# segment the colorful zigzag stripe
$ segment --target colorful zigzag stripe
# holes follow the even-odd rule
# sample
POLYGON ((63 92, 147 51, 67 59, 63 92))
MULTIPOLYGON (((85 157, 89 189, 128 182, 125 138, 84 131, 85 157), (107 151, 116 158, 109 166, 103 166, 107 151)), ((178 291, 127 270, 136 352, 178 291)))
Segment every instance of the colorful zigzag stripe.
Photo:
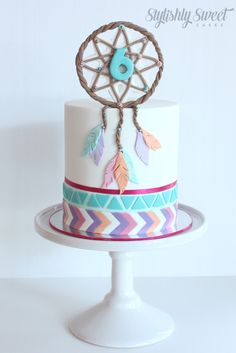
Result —
POLYGON ((173 225, 175 221, 176 215, 176 204, 175 204, 171 207, 162 208, 161 211, 164 216, 166 221, 165 222, 162 227, 161 232, 164 232, 168 230, 168 229, 172 229, 173 225))
POLYGON ((151 234, 154 232, 167 230, 175 225, 176 213, 176 206, 175 204, 169 207, 158 209, 155 213, 153 210, 140 212, 104 212, 93 209, 80 208, 72 204, 67 203, 64 199, 63 207, 64 209, 64 223, 71 228, 88 232, 100 234, 123 235, 151 234))

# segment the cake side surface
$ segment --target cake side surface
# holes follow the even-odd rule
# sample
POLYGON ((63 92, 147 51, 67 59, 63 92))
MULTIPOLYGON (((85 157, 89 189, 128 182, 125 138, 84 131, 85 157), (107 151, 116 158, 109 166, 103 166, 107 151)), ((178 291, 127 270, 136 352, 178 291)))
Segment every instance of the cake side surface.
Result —
POLYGON ((136 136, 136 130, 132 121, 132 109, 124 109, 124 121, 121 133, 123 149, 130 155, 137 179, 135 183, 130 181, 125 192, 121 195, 118 186, 114 180, 107 189, 103 188, 104 171, 108 162, 116 152, 116 147, 114 135, 119 119, 118 109, 107 109, 107 127, 104 134, 104 142, 105 146, 103 156, 100 164, 96 166, 90 157, 84 157, 82 154, 84 142, 89 130, 101 121, 101 105, 95 102, 87 100, 70 101, 65 104, 65 181, 63 187, 64 224, 73 228, 93 233, 136 235, 134 234, 151 234, 155 232, 164 232, 175 227, 177 203, 178 199, 177 178, 178 140, 179 118, 179 105, 173 102, 152 100, 142 105, 139 110, 139 121, 143 128, 154 134, 161 143, 161 148, 156 151, 151 151, 148 166, 143 164, 137 156, 134 147, 136 136))

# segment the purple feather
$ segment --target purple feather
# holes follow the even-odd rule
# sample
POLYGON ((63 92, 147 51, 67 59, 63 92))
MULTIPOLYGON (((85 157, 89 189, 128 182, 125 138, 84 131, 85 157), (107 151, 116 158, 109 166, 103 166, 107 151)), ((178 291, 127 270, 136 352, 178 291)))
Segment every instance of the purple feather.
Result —
POLYGON ((100 162, 103 154, 104 148, 104 129, 102 129, 102 131, 97 143, 96 148, 92 151, 91 156, 97 166, 100 162))
POLYGON ((142 161, 144 164, 148 165, 149 161, 149 148, 145 142, 142 132, 138 131, 137 132, 135 146, 135 150, 138 156, 142 161))

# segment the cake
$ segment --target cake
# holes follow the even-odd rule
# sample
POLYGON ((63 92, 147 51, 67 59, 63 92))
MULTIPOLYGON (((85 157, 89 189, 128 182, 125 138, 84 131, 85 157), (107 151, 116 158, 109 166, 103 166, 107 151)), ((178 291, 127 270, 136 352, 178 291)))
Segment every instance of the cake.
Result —
POLYGON ((177 174, 178 150, 179 107, 176 103, 162 100, 150 99, 161 77, 163 66, 163 57, 155 38, 144 29, 128 22, 115 22, 97 29, 82 44, 76 57, 76 67, 80 82, 91 98, 71 101, 65 104, 65 179, 63 185, 63 221, 65 227, 92 235, 97 234, 101 237, 105 235, 131 237, 149 237, 175 230, 178 197, 177 174), (116 35, 110 48, 108 39, 102 39, 101 34, 111 30, 117 30, 116 35), (84 53, 91 41, 96 50, 95 57, 84 59, 84 53), (128 43, 127 28, 139 32, 140 38, 128 43), (151 77, 151 84, 141 77, 141 75, 150 69, 156 69, 155 75, 151 77), (152 61, 147 68, 137 68, 137 62, 142 59, 152 61), (96 74, 90 86, 85 76, 86 69, 96 74), (149 42, 154 46, 155 56, 144 55, 149 42), (132 100, 128 96, 131 88, 142 96, 132 100), (101 43, 112 50, 102 56, 101 43), (101 95, 100 91, 110 88, 108 98, 101 95), (142 86, 132 83, 133 76, 140 79, 142 86), (114 89, 117 84, 123 84, 123 91, 114 89), (108 81, 99 85, 102 74, 108 81), (124 37, 122 46, 118 45, 120 35, 124 37), (133 47, 141 44, 137 54, 133 47), (97 61, 95 66, 90 66, 93 60, 97 61))

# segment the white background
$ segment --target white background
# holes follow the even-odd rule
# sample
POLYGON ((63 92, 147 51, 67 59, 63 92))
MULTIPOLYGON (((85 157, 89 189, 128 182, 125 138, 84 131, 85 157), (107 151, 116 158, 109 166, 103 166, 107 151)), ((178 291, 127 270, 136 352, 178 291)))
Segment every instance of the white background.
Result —
POLYGON ((74 58, 80 44, 88 34, 102 24, 117 20, 129 20, 147 28, 155 34, 164 54, 165 68, 161 82, 155 94, 156 98, 178 101, 181 106, 181 120, 179 166, 180 201, 198 208, 206 214, 209 224, 208 232, 202 239, 185 246, 141 255, 136 261, 136 275, 169 275, 173 276, 192 275, 236 275, 235 251, 236 247, 234 224, 235 216, 235 182, 236 178, 235 157, 236 110, 235 105, 235 40, 236 28, 235 11, 229 15, 223 26, 212 27, 191 25, 184 30, 179 23, 168 23, 155 30, 154 23, 144 21, 149 7, 162 9, 186 8, 193 11, 199 6, 207 10, 219 10, 225 7, 231 8, 236 4, 232 1, 143 1, 131 0, 107 1, 103 0, 91 1, 66 0, 16 1, 1 1, 0 22, 0 100, 1 104, 0 157, 1 168, 0 177, 1 188, 0 201, 0 277, 78 276, 103 276, 109 273, 109 258, 105 254, 62 247, 42 239, 35 233, 33 225, 34 216, 39 210, 61 201, 64 163, 63 152, 63 106, 65 101, 86 96, 79 84, 74 65, 74 58))

